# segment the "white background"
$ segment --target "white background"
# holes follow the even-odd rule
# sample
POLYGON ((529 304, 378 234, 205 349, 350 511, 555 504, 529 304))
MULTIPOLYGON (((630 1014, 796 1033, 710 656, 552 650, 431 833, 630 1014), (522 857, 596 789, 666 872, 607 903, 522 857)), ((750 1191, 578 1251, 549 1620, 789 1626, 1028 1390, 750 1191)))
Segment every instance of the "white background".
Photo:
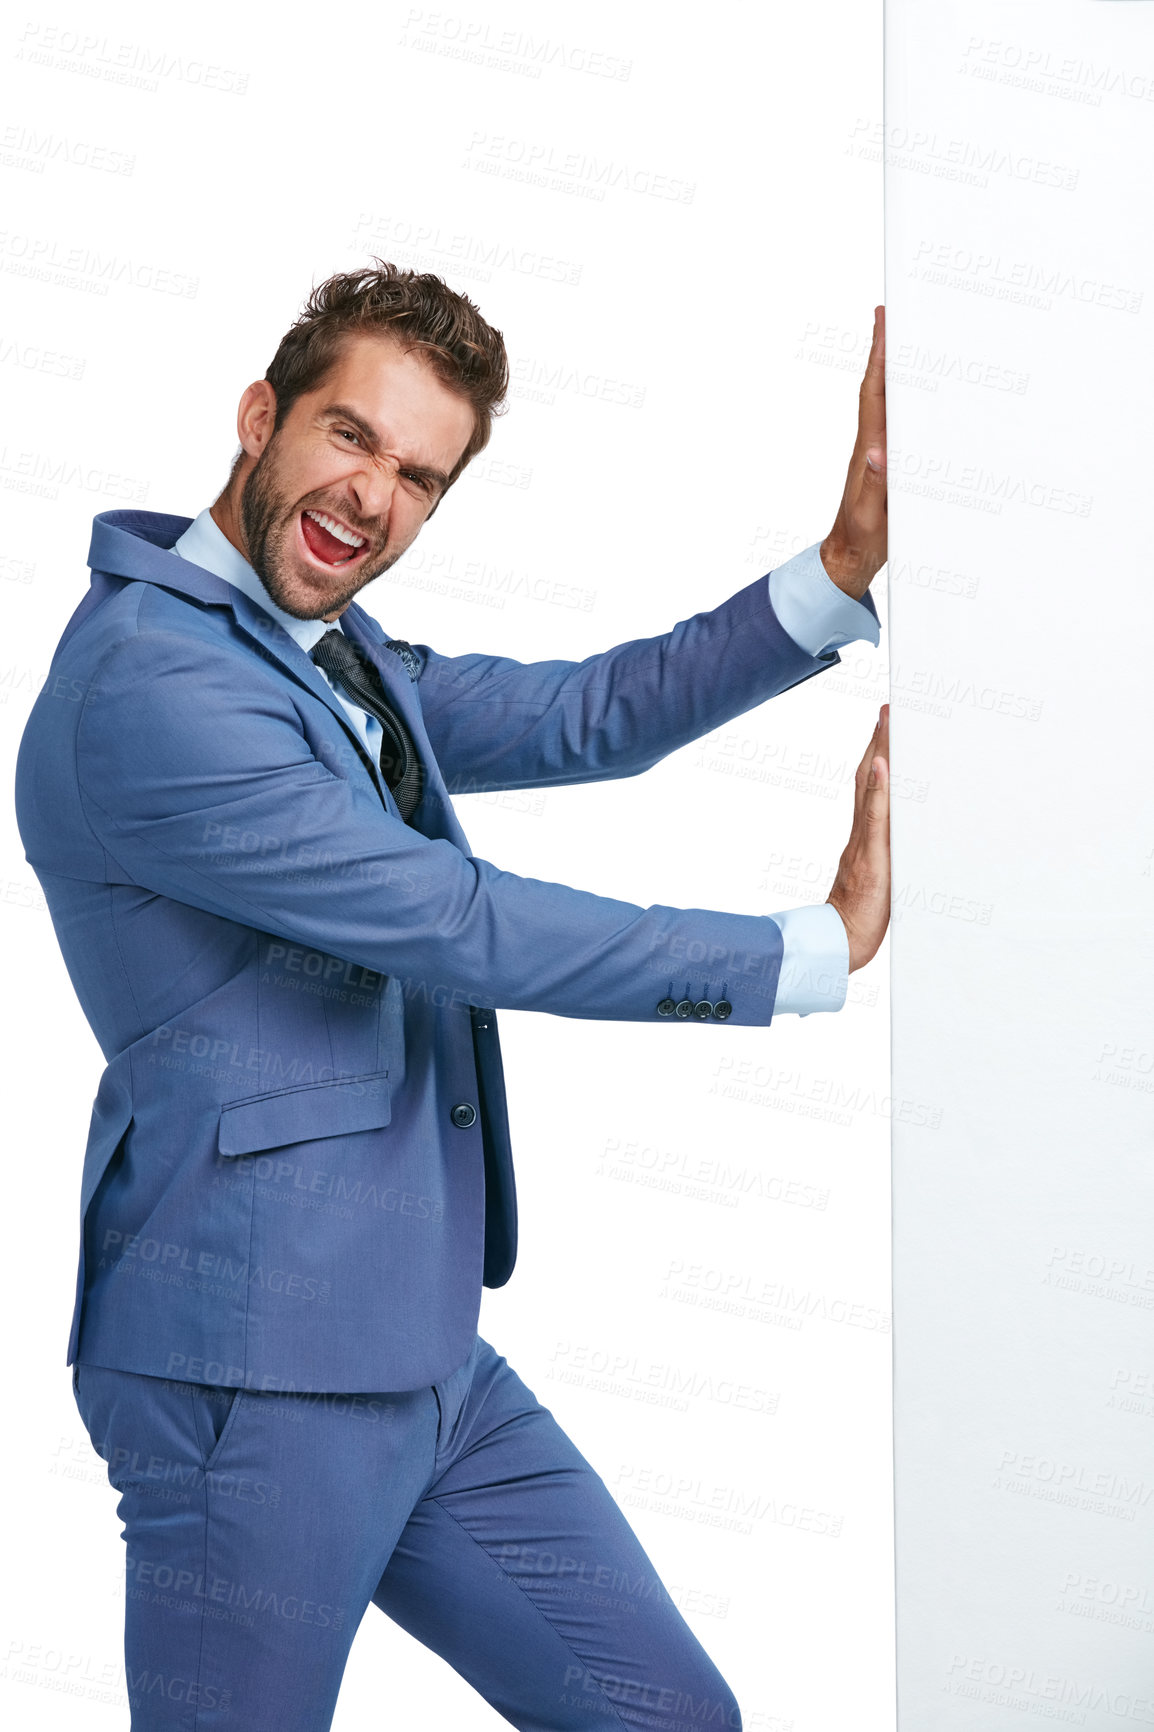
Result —
MULTIPOLYGON (((11 757, 62 627, 84 592, 90 517, 123 504, 194 515, 227 475, 239 391, 262 372, 312 282, 378 255, 444 274, 506 332, 516 380, 507 417, 408 558, 362 598, 390 633, 445 649, 577 657, 712 606, 831 528, 852 443, 873 305, 883 299, 881 7, 845 1, 677 12, 635 4, 433 9, 359 3, 339 9, 27 6, 5 28, 3 289, 3 650, 0 739, 11 757)), ((521 1199, 522 1251, 513 1283, 486 1299, 481 1328, 557 1415, 608 1482, 759 1732, 874 1732, 893 1723, 887 947, 836 1017, 783 1018, 770 1030, 603 1025, 508 1014, 502 1020, 521 1199)), ((74 1000, 33 875, 9 824, 1 868, 7 981, 6 1521, 4 1692, 13 1722, 34 1727, 123 1727, 121 1546, 111 1490, 77 1418, 63 1361, 74 1275, 80 1162, 101 1059, 74 1000)), ((460 802, 474 851, 510 869, 634 900, 763 912, 825 898, 850 825, 853 774, 887 690, 883 648, 851 647, 840 665, 632 782, 460 802)), ((335 1726, 503 1724, 459 1679, 371 1610, 354 1646, 335 1726)), ((942 637, 971 622, 979 567, 945 537, 930 558, 896 555, 889 574, 905 605, 938 594, 942 637)), ((952 776, 926 750, 894 772, 896 807, 928 818, 949 800, 952 776)), ((961 414, 977 392, 942 382, 940 403, 961 414)), ((989 355, 1013 363, 1012 340, 988 333, 989 355)), ((966 942, 968 921, 938 916, 938 929, 966 942)), ((887 622, 886 577, 873 590, 887 622)))

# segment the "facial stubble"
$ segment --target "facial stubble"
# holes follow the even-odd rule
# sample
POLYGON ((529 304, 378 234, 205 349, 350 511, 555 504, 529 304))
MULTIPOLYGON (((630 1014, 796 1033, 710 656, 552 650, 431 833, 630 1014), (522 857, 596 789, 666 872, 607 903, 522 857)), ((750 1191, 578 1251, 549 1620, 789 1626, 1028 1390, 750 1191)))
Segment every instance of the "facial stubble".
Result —
POLYGON ((279 434, 274 434, 243 484, 240 499, 240 515, 249 561, 275 605, 294 618, 317 619, 341 612, 364 586, 390 568, 399 554, 389 554, 383 549, 375 564, 371 557, 357 570, 355 582, 346 590, 306 608, 292 599, 286 579, 288 548, 294 539, 297 513, 303 509, 326 509, 322 500, 291 503, 278 484, 276 456, 279 434))

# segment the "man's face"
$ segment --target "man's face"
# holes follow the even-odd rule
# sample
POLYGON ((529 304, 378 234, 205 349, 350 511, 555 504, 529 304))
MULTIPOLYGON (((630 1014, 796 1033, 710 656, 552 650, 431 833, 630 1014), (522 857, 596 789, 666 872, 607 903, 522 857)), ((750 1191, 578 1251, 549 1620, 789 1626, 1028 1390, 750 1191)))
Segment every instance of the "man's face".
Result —
POLYGON ((393 340, 373 334, 349 336, 336 363, 318 386, 295 400, 280 430, 270 438, 242 485, 240 512, 248 558, 275 604, 298 619, 335 618, 362 587, 391 566, 409 547, 440 496, 473 431, 474 415, 469 403, 446 387, 416 353, 405 353, 393 340))

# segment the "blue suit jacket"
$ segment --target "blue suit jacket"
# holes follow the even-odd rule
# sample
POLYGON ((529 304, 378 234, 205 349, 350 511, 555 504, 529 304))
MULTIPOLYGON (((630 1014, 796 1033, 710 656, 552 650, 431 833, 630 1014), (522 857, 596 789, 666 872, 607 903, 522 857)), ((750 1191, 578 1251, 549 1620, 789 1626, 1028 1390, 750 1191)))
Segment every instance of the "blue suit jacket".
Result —
POLYGON ((734 1023, 769 1024, 783 946, 771 918, 631 904, 504 872, 472 856, 449 799, 451 792, 541 786, 637 774, 673 750, 840 659, 807 655, 779 625, 762 576, 717 609, 579 663, 440 655, 420 644, 417 680, 375 621, 353 604, 341 625, 371 656, 426 765, 426 794, 406 826, 331 690, 301 648, 241 592, 170 551, 190 519, 116 510, 95 519, 91 589, 67 627, 21 743, 17 793, 21 838, 43 888, 73 983, 107 1061, 94 1107, 82 1182, 81 1261, 69 1359, 184 1380, 273 1389, 383 1390, 423 1386, 455 1369, 472 1347, 482 1286, 506 1281, 515 1260, 515 1200, 494 1006, 648 1022, 668 997, 731 1003, 734 1023))

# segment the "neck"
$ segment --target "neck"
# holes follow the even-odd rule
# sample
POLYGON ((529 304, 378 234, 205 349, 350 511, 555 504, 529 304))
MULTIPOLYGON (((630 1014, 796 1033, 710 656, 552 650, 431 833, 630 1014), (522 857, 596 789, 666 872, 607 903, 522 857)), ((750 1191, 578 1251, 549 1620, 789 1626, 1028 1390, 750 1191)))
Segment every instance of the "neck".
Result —
POLYGON ((215 523, 236 550, 250 563, 247 547, 234 494, 232 488, 227 486, 210 508, 210 515, 215 523))

